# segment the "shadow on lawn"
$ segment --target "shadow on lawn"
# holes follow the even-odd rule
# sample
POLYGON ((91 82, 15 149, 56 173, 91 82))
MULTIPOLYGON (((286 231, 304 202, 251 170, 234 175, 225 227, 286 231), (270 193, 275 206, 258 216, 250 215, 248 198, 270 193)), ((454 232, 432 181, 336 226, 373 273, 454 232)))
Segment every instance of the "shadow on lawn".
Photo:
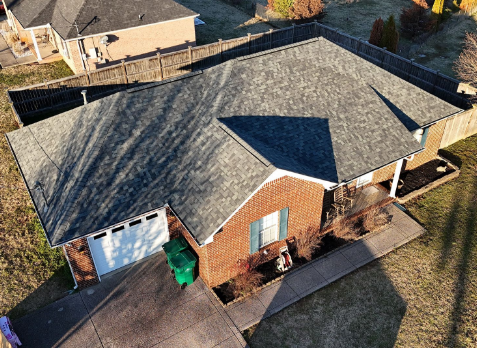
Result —
MULTIPOLYGON (((355 271, 339 281, 309 295, 287 308, 265 320, 261 321, 258 326, 244 332, 245 337, 252 348, 257 347, 394 347, 402 319, 406 312, 407 304, 396 290, 384 271, 378 264, 373 263, 372 267, 366 266, 355 271)), ((317 281, 316 276, 303 279, 293 276, 283 283, 295 290, 309 282, 317 281), (297 283, 305 281, 302 285, 297 283)), ((315 269, 326 278, 330 280, 331 269, 337 265, 320 266, 317 261, 315 269)), ((371 251, 360 249, 356 256, 360 258, 371 257, 371 251)), ((273 301, 280 301, 280 289, 269 303, 273 305, 273 301)))

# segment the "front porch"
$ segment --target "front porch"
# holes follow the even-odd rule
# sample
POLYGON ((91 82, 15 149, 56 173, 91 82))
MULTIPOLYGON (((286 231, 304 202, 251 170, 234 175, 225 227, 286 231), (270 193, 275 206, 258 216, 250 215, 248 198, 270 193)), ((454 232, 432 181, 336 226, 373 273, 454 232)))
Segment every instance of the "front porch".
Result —
POLYGON ((336 204, 335 197, 335 191, 331 191, 325 192, 322 216, 322 229, 326 229, 338 215, 345 218, 351 218, 363 213, 373 207, 382 206, 394 200, 390 195, 389 191, 379 184, 378 184, 356 189, 349 198, 351 199, 345 204, 347 205, 341 214, 336 214, 336 208, 333 206, 336 204))

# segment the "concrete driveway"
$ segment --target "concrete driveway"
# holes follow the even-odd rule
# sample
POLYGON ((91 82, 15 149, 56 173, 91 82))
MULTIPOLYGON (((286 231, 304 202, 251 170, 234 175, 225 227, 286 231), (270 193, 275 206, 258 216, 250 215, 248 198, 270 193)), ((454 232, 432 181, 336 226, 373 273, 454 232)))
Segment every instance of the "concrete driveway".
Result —
POLYGON ((70 348, 83 347, 158 347, 245 347, 245 342, 240 333, 217 301, 199 277, 191 286, 182 290, 171 275, 166 261, 165 254, 162 252, 140 263, 113 275, 103 278, 101 283, 58 301, 34 313, 14 322, 14 327, 23 343, 23 347, 66 347, 70 348))

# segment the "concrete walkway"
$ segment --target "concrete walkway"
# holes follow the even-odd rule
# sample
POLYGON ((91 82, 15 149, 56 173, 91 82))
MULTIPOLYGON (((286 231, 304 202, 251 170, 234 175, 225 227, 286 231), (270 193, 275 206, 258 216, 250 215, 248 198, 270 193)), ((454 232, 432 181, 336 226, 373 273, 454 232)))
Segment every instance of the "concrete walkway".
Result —
POLYGON ((242 331, 312 293, 341 278, 368 263, 390 252, 396 248, 412 240, 422 234, 424 230, 420 225, 406 214, 397 208, 394 204, 390 204, 386 208, 392 217, 391 223, 381 231, 367 236, 351 244, 332 252, 326 256, 310 262, 297 270, 286 275, 282 280, 267 287, 245 300, 229 306, 225 310, 239 330, 242 331))

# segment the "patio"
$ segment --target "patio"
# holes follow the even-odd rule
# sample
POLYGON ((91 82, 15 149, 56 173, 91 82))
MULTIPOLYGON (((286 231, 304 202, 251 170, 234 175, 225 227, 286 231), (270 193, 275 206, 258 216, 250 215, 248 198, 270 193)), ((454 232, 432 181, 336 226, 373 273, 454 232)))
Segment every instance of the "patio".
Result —
MULTIPOLYGON (((343 217, 349 218, 373 206, 382 205, 391 201, 392 199, 389 195, 389 191, 380 185, 374 185, 363 188, 365 189, 358 188, 352 197, 343 215, 343 217)), ((334 209, 332 205, 334 202, 334 191, 325 192, 325 193, 322 217, 322 228, 325 228, 329 226, 333 220, 333 216, 329 213, 334 209)))

